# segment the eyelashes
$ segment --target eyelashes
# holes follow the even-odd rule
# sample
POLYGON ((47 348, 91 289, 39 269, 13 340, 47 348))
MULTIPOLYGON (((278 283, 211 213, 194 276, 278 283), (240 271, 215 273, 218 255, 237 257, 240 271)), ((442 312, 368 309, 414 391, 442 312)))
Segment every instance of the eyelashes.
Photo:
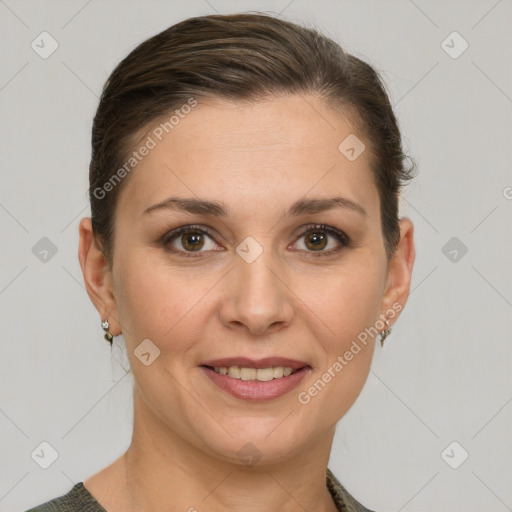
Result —
POLYGON ((350 246, 350 239, 344 232, 330 226, 319 224, 316 224, 308 226, 297 235, 297 239, 295 243, 303 237, 310 234, 317 236, 323 232, 327 233, 328 237, 332 237, 338 242, 339 246, 336 248, 325 251, 321 250, 316 251, 314 250, 305 250, 308 254, 310 253, 313 257, 330 256, 342 250, 342 249, 350 246))
POLYGON ((173 230, 165 234, 161 242, 165 249, 172 253, 182 253, 183 256, 188 257, 196 257, 200 256, 199 251, 189 251, 176 249, 176 248, 171 246, 171 243, 180 236, 188 233, 202 236, 206 235, 213 240, 215 236, 212 231, 205 227, 194 225, 186 225, 173 230))
MULTIPOLYGON (((192 247, 196 248, 203 249, 206 243, 201 243, 200 238, 205 236, 209 238, 214 242, 213 245, 216 246, 214 232, 205 226, 195 225, 186 225, 167 232, 159 241, 160 245, 167 251, 174 254, 185 257, 201 257, 202 253, 221 250, 213 247, 206 251, 179 249, 172 245, 181 236, 181 243, 183 248, 184 239, 183 235, 189 234, 194 237, 185 240, 186 245, 192 241, 192 247)), ((326 240, 328 245, 331 237, 338 243, 337 247, 322 251, 323 247, 317 250, 299 249, 299 251, 307 253, 307 256, 315 257, 330 256, 339 252, 343 249, 351 246, 351 240, 345 233, 331 226, 320 224, 314 224, 306 227, 297 235, 295 240, 294 245, 306 235, 314 236, 314 239, 322 243, 326 240)))

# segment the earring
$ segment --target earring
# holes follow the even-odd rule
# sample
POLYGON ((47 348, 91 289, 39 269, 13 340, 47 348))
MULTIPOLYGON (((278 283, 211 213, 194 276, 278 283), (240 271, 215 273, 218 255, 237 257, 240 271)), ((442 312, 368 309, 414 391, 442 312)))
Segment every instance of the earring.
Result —
POLYGON ((383 330, 380 334, 381 335, 380 339, 381 345, 383 348, 384 342, 384 341, 391 333, 391 329, 390 324, 388 320, 385 321, 385 322, 387 326, 387 329, 383 330))
POLYGON ((109 332, 109 324, 108 319, 106 320, 101 322, 101 325, 104 331, 105 331, 105 335, 104 336, 105 340, 111 343, 113 339, 113 337, 112 333, 109 332))

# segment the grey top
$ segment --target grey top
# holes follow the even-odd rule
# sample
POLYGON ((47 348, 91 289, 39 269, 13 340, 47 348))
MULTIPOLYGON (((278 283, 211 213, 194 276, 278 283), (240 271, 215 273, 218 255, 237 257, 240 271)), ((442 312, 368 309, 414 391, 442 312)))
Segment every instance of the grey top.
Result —
MULTIPOLYGON (((79 482, 65 495, 54 499, 29 510, 25 512, 107 512, 93 496, 89 492, 84 486, 83 482, 79 482)), ((328 468, 326 484, 329 491, 337 507, 340 512, 373 512, 356 501, 340 483, 328 468)))

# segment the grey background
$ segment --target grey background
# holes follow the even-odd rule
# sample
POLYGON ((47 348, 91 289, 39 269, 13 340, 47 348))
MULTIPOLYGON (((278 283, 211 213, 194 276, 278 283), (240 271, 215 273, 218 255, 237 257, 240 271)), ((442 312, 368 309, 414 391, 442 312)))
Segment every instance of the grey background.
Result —
POLYGON ((415 222, 417 255, 410 300, 384 349, 377 346, 370 376, 358 401, 338 425, 329 468, 364 505, 380 511, 512 511, 511 362, 512 254, 511 229, 512 77, 510 33, 512 21, 511 0, 451 1, 329 1, 325 0, 239 1, 44 1, 0 0, 0 44, 2 59, 0 74, 1 168, 0 212, 2 257, 0 269, 1 345, 0 429, 1 435, 0 511, 22 510, 64 493, 117 458, 129 445, 131 430, 131 383, 120 338, 112 354, 102 335, 98 316, 85 293, 77 257, 78 221, 89 212, 86 195, 91 123, 102 85, 118 61, 144 39, 189 16, 252 10, 268 11, 305 24, 313 24, 355 54, 369 61, 383 73, 403 131, 406 148, 419 163, 419 175, 405 194, 401 211, 415 222), (56 51, 44 60, 30 45, 45 30, 59 43, 56 51), (456 59, 447 54, 462 50, 462 41, 449 35, 456 30, 470 46, 456 59), (39 447, 45 440, 59 455, 48 469, 44 468, 52 449, 39 447), (470 456, 456 469, 449 467, 460 463, 464 449, 470 456))

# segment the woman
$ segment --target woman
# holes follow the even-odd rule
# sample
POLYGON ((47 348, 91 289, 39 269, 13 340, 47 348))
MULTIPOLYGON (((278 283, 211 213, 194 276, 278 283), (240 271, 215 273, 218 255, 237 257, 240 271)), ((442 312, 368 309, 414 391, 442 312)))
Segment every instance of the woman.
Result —
POLYGON ((142 43, 116 67, 105 86, 94 121, 90 173, 91 217, 80 222, 79 258, 87 291, 99 314, 107 341, 123 333, 134 377, 134 420, 132 441, 126 453, 102 471, 75 485, 68 494, 31 510, 77 510, 119 512, 155 510, 313 511, 368 510, 347 492, 327 467, 336 424, 358 397, 368 375, 376 340, 387 338, 407 299, 414 259, 413 226, 409 219, 398 217, 398 192, 412 173, 405 168, 399 129, 385 91, 375 70, 316 32, 267 15, 241 14, 187 19, 142 43))

